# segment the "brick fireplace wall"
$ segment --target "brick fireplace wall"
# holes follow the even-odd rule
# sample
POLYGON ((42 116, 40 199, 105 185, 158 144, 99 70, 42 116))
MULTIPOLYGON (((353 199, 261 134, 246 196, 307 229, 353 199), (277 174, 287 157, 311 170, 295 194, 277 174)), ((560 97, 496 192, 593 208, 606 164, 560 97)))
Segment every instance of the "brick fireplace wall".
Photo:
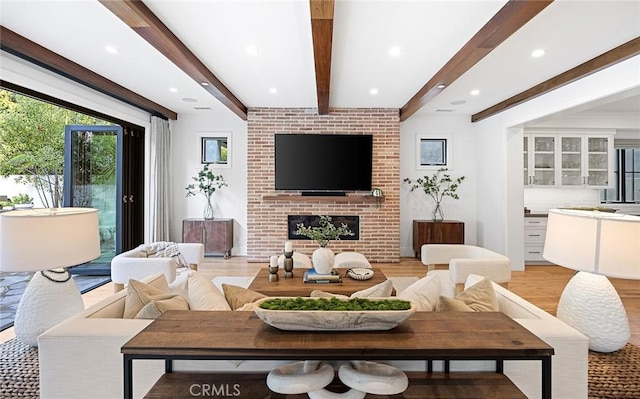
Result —
MULTIPOLYGON (((356 241, 331 241, 328 247, 335 252, 354 251, 362 253, 372 262, 399 262, 400 217, 399 206, 400 178, 399 174, 400 126, 398 109, 332 109, 329 115, 318 116, 316 108, 253 108, 248 111, 248 139, 247 162, 248 173, 247 212, 247 253, 249 261, 267 262, 271 255, 282 253, 283 242, 287 240, 287 215, 360 215, 360 239, 356 241), (384 199, 378 208, 374 201, 334 201, 329 198, 319 199, 286 199, 285 194, 295 195, 300 193, 289 191, 275 191, 274 186, 274 137, 276 133, 304 134, 323 133, 350 134, 373 134, 373 167, 372 186, 383 190, 384 199)), ((312 240, 295 240, 294 250, 310 255, 318 245, 312 240)), ((361 192, 352 194, 371 194, 361 192)))

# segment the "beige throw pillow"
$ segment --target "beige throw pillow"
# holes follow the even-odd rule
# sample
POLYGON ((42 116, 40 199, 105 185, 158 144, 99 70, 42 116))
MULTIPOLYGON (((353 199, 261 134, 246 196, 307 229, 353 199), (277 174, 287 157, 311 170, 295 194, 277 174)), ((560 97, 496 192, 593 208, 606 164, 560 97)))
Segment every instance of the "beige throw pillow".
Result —
POLYGON ((361 290, 354 293, 349 298, 358 298, 381 297, 390 297, 392 293, 393 289, 393 284, 391 280, 386 280, 383 282, 375 285, 366 289, 361 290))
POLYGON ((224 295, 228 303, 232 310, 237 310, 247 304, 253 303, 262 298, 266 298, 266 296, 260 293, 241 287, 224 283, 222 285, 224 295))
POLYGON ((127 290, 127 295, 125 299, 125 304, 123 318, 128 319, 134 318, 143 307, 155 300, 161 300, 168 299, 176 295, 174 294, 164 292, 149 286, 137 280, 130 279, 128 283, 127 290))
POLYGON ((454 298, 440 296, 438 306, 438 311, 499 311, 497 299, 491 280, 485 277, 484 279, 463 291, 454 298))
POLYGON ((441 288, 441 281, 439 277, 435 275, 429 275, 410 285, 397 295, 398 298, 408 300, 414 303, 416 306, 417 311, 435 311, 438 304, 441 288))
POLYGON ((310 293, 310 297, 327 298, 335 297, 339 299, 346 300, 350 299, 349 298, 348 296, 340 294, 336 294, 319 290, 314 290, 310 293))
POLYGON ((178 295, 173 296, 173 297, 161 300, 153 300, 142 308, 135 317, 137 319, 155 319, 168 310, 189 310, 189 305, 186 299, 178 295))
POLYGON ((223 293, 217 288, 213 282, 198 272, 194 272, 189 275, 187 286, 188 284, 188 301, 189 305, 192 310, 231 310, 231 309, 223 293))

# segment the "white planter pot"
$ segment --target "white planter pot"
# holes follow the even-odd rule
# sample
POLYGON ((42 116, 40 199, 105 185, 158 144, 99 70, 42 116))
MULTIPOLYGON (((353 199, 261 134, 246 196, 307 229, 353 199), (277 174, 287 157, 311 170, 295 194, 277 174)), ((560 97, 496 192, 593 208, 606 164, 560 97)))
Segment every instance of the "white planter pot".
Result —
POLYGON ((312 257, 312 261, 315 271, 319 274, 330 274, 333 268, 334 260, 334 253, 329 249, 320 247, 313 252, 312 257))

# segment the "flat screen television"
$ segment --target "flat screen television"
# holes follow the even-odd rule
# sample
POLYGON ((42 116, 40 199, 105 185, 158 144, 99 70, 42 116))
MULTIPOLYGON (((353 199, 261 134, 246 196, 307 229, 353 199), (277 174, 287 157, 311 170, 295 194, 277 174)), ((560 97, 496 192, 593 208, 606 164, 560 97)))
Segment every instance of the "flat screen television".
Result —
POLYGON ((337 134, 275 134, 275 190, 299 190, 304 194, 310 192, 321 194, 325 192, 370 191, 372 187, 372 155, 373 139, 372 135, 355 134, 351 135, 337 134))

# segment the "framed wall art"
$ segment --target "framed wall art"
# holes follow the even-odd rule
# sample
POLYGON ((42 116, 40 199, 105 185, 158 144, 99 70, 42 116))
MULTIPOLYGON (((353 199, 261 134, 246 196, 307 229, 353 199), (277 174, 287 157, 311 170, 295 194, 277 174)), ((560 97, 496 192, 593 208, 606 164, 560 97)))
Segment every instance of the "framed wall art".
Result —
POLYGON ((230 133, 222 133, 217 132, 200 136, 201 158, 201 164, 210 164, 211 166, 226 167, 230 167, 231 161, 231 137, 230 133))
POLYGON ((423 134, 417 134, 416 149, 416 157, 417 163, 416 168, 419 170, 428 170, 444 168, 451 168, 452 164, 451 154, 452 140, 450 136, 446 135, 439 135, 439 136, 423 134))

